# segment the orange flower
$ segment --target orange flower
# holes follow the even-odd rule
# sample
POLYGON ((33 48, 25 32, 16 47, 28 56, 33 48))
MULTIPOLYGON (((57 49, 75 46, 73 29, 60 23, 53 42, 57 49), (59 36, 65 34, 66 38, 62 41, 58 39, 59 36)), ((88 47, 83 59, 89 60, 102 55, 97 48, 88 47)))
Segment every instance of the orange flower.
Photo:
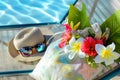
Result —
POLYGON ((62 39, 60 44, 59 45, 60 48, 63 48, 66 44, 71 38, 71 34, 72 28, 68 25, 70 24, 66 24, 64 25, 66 28, 66 32, 62 35, 62 39))

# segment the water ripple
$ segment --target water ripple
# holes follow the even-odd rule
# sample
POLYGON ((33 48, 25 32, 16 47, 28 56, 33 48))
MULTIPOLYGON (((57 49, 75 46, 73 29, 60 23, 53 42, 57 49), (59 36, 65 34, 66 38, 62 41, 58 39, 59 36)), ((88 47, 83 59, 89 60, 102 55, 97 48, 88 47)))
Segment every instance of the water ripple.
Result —
POLYGON ((9 0, 3 0, 5 1, 0 0, 0 26, 10 25, 27 24, 44 23, 56 22, 60 22, 66 14, 68 10, 69 6, 69 4, 73 4, 76 0, 11 0, 13 1, 9 0))
MULTIPOLYGON (((40 22, 36 19, 30 16, 28 16, 25 14, 23 14, 17 11, 18 10, 14 10, 14 8, 10 5, 6 3, 1 1, 1 3, 3 3, 7 8, 8 6, 8 11, 9 9, 8 13, 12 12, 13 13, 11 14, 7 14, 7 16, 11 17, 12 16, 11 20, 12 18, 14 23, 15 22, 19 22, 19 23, 23 24, 21 23, 22 21, 21 22, 17 20, 18 19, 14 19, 16 18, 13 16, 15 15, 17 15, 22 16, 17 18, 19 19, 22 17, 26 17, 27 20, 27 18, 30 19, 28 22, 31 20, 32 21, 38 23, 40 22), (14 21, 15 20, 16 20, 18 21, 14 21), (13 14, 15 14, 13 15, 12 14, 13 14)), ((24 19, 23 21, 25 21, 24 19)), ((11 22, 11 21, 10 20, 10 22, 11 22)))

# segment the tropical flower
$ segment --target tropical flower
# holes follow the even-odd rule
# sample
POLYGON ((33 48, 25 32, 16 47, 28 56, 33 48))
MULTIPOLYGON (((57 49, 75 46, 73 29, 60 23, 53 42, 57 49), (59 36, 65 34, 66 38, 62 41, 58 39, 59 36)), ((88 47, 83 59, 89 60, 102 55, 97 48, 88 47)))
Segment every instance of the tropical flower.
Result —
POLYGON ((68 58, 69 56, 69 59, 73 59, 76 54, 78 54, 80 58, 84 58, 85 56, 85 52, 84 54, 81 50, 81 46, 84 39, 82 38, 80 38, 76 40, 74 36, 73 36, 69 42, 69 44, 65 46, 64 50, 66 54, 67 52, 69 54, 68 58))
POLYGON ((96 59, 94 59, 96 63, 106 62, 105 63, 106 65, 110 65, 110 64, 114 63, 114 60, 120 57, 120 54, 116 52, 114 52, 115 46, 115 44, 113 43, 111 44, 106 47, 100 44, 96 44, 95 48, 98 54, 95 58, 96 59))
POLYGON ((83 43, 81 47, 81 51, 88 55, 88 56, 95 57, 97 54, 95 49, 95 45, 98 44, 103 44, 102 40, 91 38, 93 37, 86 37, 83 42, 83 43))
POLYGON ((69 24, 64 24, 64 25, 66 28, 66 32, 71 32, 72 30, 72 29, 69 24))
POLYGON ((65 23, 66 31, 62 36, 62 40, 60 44, 59 45, 60 48, 63 48, 66 44, 71 38, 71 34, 72 28, 68 25, 70 24, 66 24, 65 23))

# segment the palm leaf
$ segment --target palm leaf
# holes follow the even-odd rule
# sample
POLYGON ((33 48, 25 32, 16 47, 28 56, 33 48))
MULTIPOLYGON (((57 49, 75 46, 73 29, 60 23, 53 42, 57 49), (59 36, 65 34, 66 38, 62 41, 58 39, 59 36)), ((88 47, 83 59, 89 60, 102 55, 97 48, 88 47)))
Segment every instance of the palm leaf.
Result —
POLYGON ((82 10, 81 11, 77 9, 77 8, 72 5, 70 5, 70 8, 68 16, 68 23, 70 24, 72 20, 74 24, 77 24, 79 21, 81 23, 78 28, 80 29, 84 29, 86 27, 90 27, 91 26, 90 23, 89 19, 86 12, 86 7, 84 3, 82 5, 82 10))

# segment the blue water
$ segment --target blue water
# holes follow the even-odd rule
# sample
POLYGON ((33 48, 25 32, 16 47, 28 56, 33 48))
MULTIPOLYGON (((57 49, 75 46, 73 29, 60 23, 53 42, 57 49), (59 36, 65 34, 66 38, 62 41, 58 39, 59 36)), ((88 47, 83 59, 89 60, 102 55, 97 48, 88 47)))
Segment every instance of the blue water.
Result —
POLYGON ((69 5, 72 4, 76 4, 74 3, 78 0, 0 0, 0 26, 18 25, 30 24, 34 24, 49 23, 60 23, 65 17, 69 9, 69 5))
POLYGON ((117 69, 106 76, 101 79, 102 80, 109 80, 116 76, 120 76, 120 68, 117 69))

